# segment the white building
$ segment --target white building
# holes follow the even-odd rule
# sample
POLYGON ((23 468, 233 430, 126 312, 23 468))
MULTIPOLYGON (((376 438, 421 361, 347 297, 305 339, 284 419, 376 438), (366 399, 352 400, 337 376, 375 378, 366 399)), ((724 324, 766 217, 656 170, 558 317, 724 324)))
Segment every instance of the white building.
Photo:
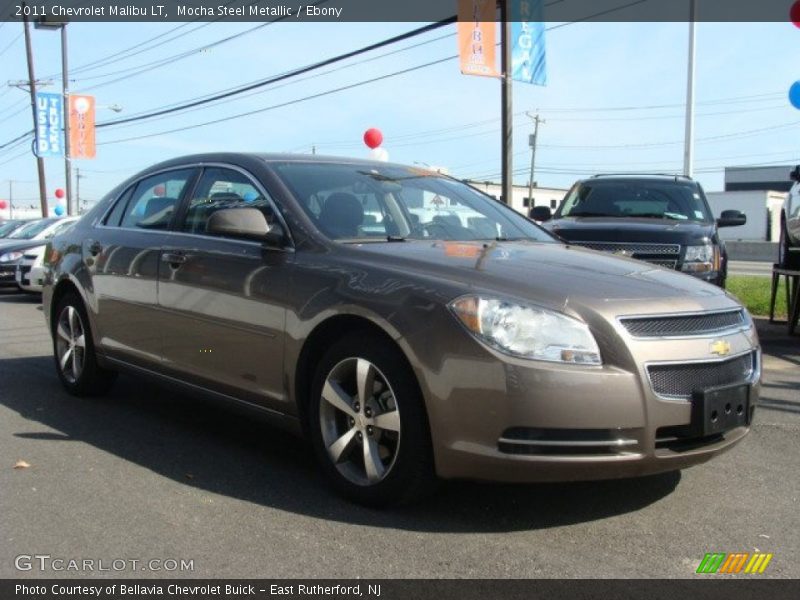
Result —
MULTIPOLYGON (((515 210, 527 216, 531 208, 535 206, 547 206, 553 211, 556 209, 566 194, 568 190, 560 188, 555 188, 533 187, 532 202, 529 198, 529 189, 527 185, 514 185, 513 188, 512 200, 510 206, 515 210)), ((501 183, 475 181, 467 180, 466 183, 473 187, 500 200, 502 193, 502 187, 501 183)))

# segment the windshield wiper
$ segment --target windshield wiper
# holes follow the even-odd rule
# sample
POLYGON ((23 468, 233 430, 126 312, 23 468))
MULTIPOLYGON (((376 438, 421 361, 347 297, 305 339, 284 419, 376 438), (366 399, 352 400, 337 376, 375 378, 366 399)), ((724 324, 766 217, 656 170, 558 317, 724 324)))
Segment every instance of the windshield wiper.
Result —
POLYGON ((563 216, 572 217, 614 217, 619 215, 613 215, 604 213, 592 212, 573 212, 563 216))
POLYGON ((659 219, 680 220, 687 220, 687 217, 673 213, 646 213, 642 214, 632 214, 628 216, 638 218, 655 218, 659 219))
POLYGON ((386 240, 388 242, 406 242, 408 238, 401 236, 387 235, 386 240))

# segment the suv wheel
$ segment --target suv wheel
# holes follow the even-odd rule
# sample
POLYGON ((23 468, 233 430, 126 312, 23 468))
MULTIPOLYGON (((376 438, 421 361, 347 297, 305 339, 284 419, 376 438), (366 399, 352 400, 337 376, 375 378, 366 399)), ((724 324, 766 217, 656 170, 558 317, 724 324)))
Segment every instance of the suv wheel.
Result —
POLYGON ((59 302, 55 313, 56 317, 53 327, 54 354, 58 376, 66 390, 76 396, 97 395, 105 393, 114 381, 117 373, 102 368, 97 363, 91 331, 86 310, 80 298, 75 293, 68 293, 59 302))
POLYGON ((413 374, 400 351, 375 336, 351 334, 332 346, 320 362, 313 382, 309 419, 315 451, 324 471, 336 489, 351 500, 373 506, 381 506, 414 500, 427 492, 435 480, 429 431, 423 402, 413 374))

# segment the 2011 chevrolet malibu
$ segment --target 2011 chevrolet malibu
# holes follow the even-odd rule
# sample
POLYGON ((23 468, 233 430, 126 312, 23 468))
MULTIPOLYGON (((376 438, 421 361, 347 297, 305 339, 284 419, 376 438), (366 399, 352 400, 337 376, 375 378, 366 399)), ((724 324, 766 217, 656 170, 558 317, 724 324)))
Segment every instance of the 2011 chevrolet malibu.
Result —
POLYGON ((283 155, 207 154, 171 160, 149 168, 114 189, 64 235, 57 236, 47 247, 43 302, 53 341, 57 374, 68 391, 77 395, 105 393, 120 369, 151 376, 215 397, 250 406, 310 438, 324 472, 339 492, 359 502, 378 505, 412 499, 428 489, 438 477, 520 482, 628 477, 675 470, 701 463, 734 445, 748 433, 759 390, 761 349, 747 310, 725 291, 686 275, 634 260, 565 245, 524 217, 461 182, 421 169, 356 160, 283 155))

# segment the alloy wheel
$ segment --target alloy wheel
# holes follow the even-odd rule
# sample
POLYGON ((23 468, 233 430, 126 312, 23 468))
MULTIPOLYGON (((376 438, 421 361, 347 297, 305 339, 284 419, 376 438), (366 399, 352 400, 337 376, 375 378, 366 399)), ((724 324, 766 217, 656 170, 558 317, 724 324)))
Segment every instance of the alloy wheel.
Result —
POLYGON ((388 380, 376 366, 366 359, 353 357, 344 359, 332 368, 325 381, 320 398, 320 423, 323 441, 330 459, 340 473, 351 482, 363 486, 375 485, 386 478, 396 461, 399 449, 401 424, 399 410, 394 392, 388 380))
POLYGON ((75 383, 80 377, 83 371, 86 349, 85 331, 79 311, 73 305, 67 305, 61 312, 57 321, 56 334, 56 348, 59 368, 65 379, 70 383, 75 383))

